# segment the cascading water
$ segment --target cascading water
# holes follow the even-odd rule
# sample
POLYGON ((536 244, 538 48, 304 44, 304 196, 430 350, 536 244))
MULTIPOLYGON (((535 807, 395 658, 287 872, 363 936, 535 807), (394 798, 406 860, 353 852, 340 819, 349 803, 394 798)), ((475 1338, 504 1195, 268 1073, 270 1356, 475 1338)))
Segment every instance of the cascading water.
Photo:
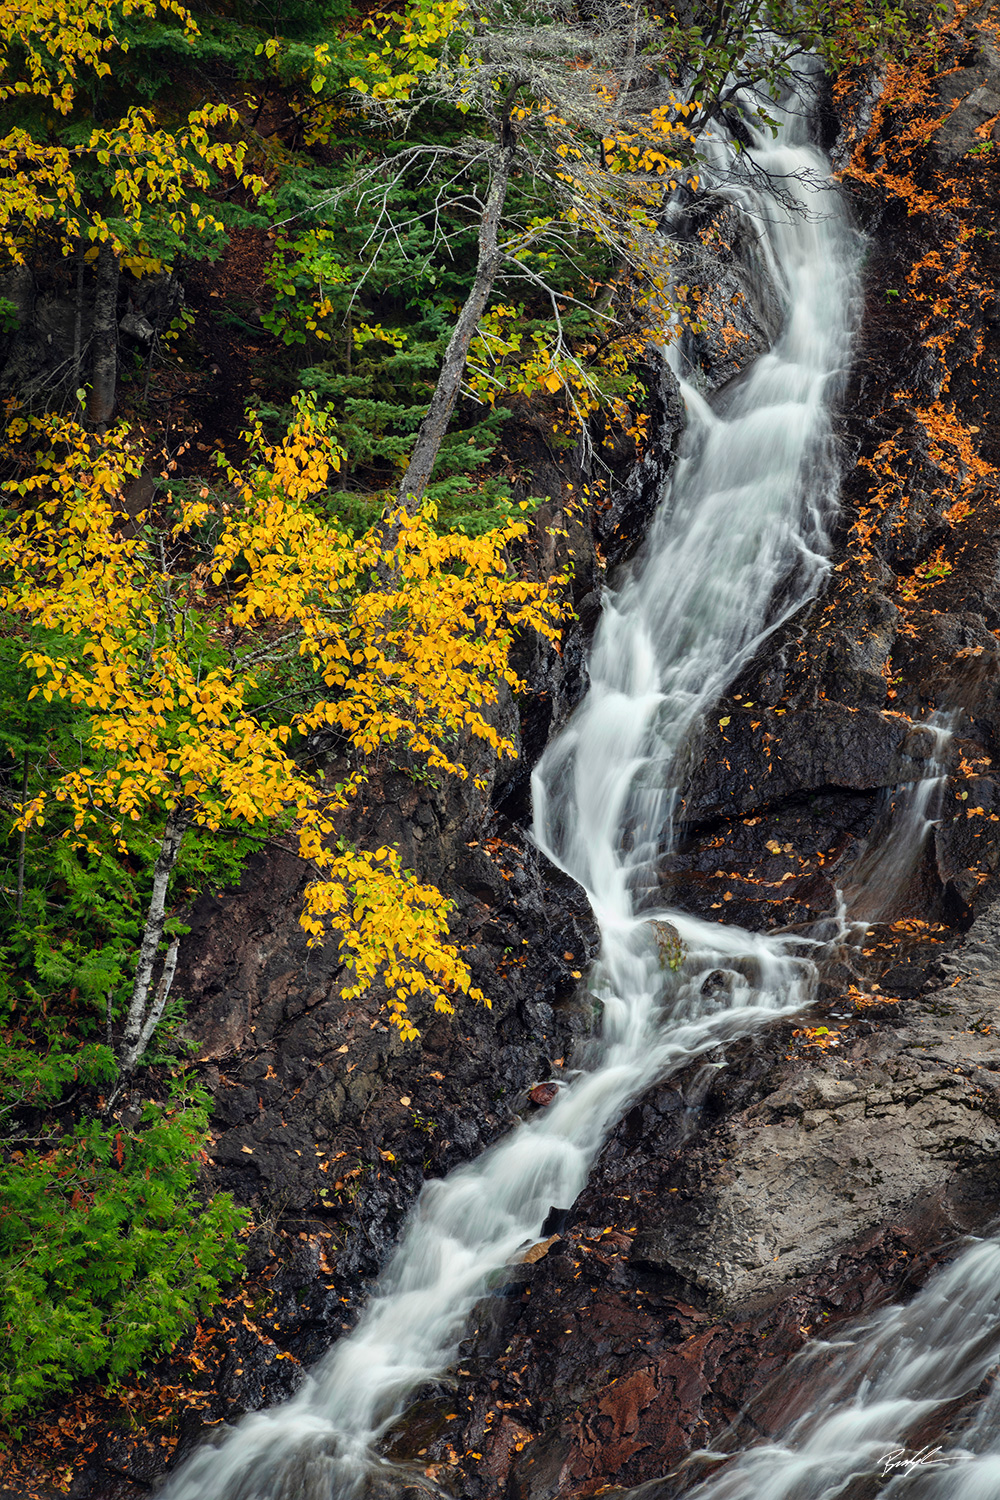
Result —
POLYGON ((717 168, 718 184, 756 228, 785 312, 784 328, 774 346, 713 408, 689 385, 683 386, 690 420, 676 472, 640 562, 618 594, 608 597, 594 649, 589 696, 535 773, 535 838, 550 856, 588 889, 604 944, 590 985, 603 1004, 603 1032, 589 1071, 576 1074, 541 1117, 521 1126, 474 1163, 426 1186, 403 1238, 357 1328, 331 1351, 288 1403, 244 1420, 215 1447, 199 1450, 167 1487, 168 1500, 328 1500, 358 1494, 373 1463, 373 1446, 418 1387, 442 1373, 487 1278, 537 1236, 550 1206, 569 1206, 583 1187, 593 1156, 628 1101, 655 1078, 677 1070, 716 1044, 809 1001, 814 968, 785 941, 646 907, 655 856, 669 844, 685 749, 704 710, 762 639, 815 589, 824 571, 824 518, 836 490, 828 411, 848 361, 857 246, 808 129, 809 63, 804 63, 802 91, 773 109, 781 128, 753 131, 753 148, 740 154, 720 136, 702 143, 717 168), (654 921, 666 916, 681 935, 686 954, 677 974, 663 965, 654 921), (729 990, 703 986, 705 974, 722 966, 731 972, 729 990))
POLYGON ((807 1346, 780 1377, 789 1407, 785 1428, 770 1441, 745 1450, 710 1479, 690 1488, 691 1471, 713 1460, 711 1452, 696 1455, 684 1465, 674 1489, 669 1480, 642 1487, 634 1495, 666 1500, 672 1492, 692 1500, 835 1500, 880 1494, 883 1500, 995 1500, 1000 1491, 1000 1385, 996 1386, 967 1431, 947 1442, 936 1435, 951 1403, 975 1391, 1000 1360, 1000 1242, 994 1239, 977 1242, 936 1277, 905 1307, 887 1309, 830 1344, 817 1340, 807 1346))
POLYGON ((841 892, 848 919, 847 930, 856 927, 862 935, 869 924, 897 913, 900 900, 917 867, 927 836, 938 818, 947 781, 946 760, 952 741, 956 714, 939 709, 915 727, 908 741, 916 754, 909 759, 923 773, 886 793, 886 806, 877 820, 867 848, 851 870, 841 892))

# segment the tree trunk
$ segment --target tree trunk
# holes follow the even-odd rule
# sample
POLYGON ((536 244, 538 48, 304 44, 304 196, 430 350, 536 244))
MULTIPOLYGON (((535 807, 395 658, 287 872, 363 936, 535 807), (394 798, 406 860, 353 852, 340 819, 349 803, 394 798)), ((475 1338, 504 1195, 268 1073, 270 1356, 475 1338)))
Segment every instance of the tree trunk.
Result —
POLYGON ((85 243, 81 236, 77 248, 77 262, 74 331, 72 385, 78 417, 82 403, 77 393, 81 387, 82 369, 82 334, 85 258, 85 243))
POLYGON ((96 284, 92 331, 91 387, 87 404, 87 419, 97 432, 103 433, 111 419, 115 405, 118 352, 117 302, 120 267, 118 255, 108 242, 100 246, 96 263, 96 284))
POLYGON ((470 346, 487 305, 500 264, 499 227, 515 151, 515 143, 511 141, 500 149, 480 225, 478 263, 473 285, 462 309, 447 348, 429 409, 421 425, 410 461, 399 491, 399 503, 410 515, 414 514, 422 498, 457 401, 470 346))
POLYGON ((142 938, 134 983, 121 1048, 119 1063, 122 1074, 130 1074, 146 1049, 164 1008, 177 961, 177 943, 172 943, 165 962, 163 975, 151 1005, 149 995, 157 952, 164 928, 169 880, 179 854, 184 834, 190 822, 190 813, 184 809, 169 814, 154 872, 153 889, 142 938))

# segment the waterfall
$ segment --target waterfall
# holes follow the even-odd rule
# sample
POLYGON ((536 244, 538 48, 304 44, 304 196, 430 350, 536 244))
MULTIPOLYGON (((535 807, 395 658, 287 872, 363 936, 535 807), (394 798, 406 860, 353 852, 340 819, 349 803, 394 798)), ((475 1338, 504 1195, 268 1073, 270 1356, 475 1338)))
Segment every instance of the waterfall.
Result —
POLYGON ((669 846, 686 757, 712 701, 769 632, 814 592, 826 571, 824 522, 836 498, 829 409, 848 364, 858 246, 810 133, 808 104, 816 68, 806 61, 800 89, 771 110, 779 129, 747 125, 753 145, 741 151, 719 134, 703 141, 717 192, 728 196, 758 234, 784 310, 784 324, 773 348, 710 404, 691 383, 683 383, 689 421, 675 473, 639 562, 617 592, 607 595, 593 652, 590 693, 534 774, 535 838, 550 857, 586 887, 601 927, 603 952, 588 982, 603 1011, 603 1033, 590 1058, 539 1117, 523 1124, 473 1163, 426 1185, 394 1255, 354 1332, 337 1343, 287 1403, 246 1418, 214 1447, 199 1450, 166 1487, 167 1500, 332 1500, 360 1493, 373 1467, 373 1447, 419 1386, 443 1374, 487 1278, 536 1239, 550 1206, 571 1206, 608 1131, 635 1094, 713 1047, 808 1003, 816 974, 799 940, 772 938, 658 909, 654 899, 656 857, 669 846), (678 970, 663 962, 660 922, 670 921, 684 946, 678 970), (732 976, 728 988, 703 983, 720 966, 732 976))
MULTIPOLYGON (((779 1377, 787 1402, 787 1420, 777 1436, 736 1456, 722 1471, 693 1488, 682 1482, 674 1490, 669 1480, 642 1487, 634 1494, 664 1500, 673 1492, 692 1500, 831 1500, 880 1493, 884 1500, 994 1500, 1000 1492, 999 1422, 1000 1382, 994 1387, 965 1433, 937 1436, 948 1416, 948 1404, 974 1392, 1000 1361, 1000 1241, 990 1239, 976 1242, 934 1278, 906 1307, 886 1309, 830 1342, 811 1341, 779 1377)), ((685 1463, 683 1478, 722 1455, 696 1454, 685 1463)))
POLYGON ((927 837, 940 816, 947 780, 946 760, 952 745, 956 713, 937 709, 925 721, 916 725, 904 744, 919 753, 908 757, 921 774, 887 791, 865 850, 850 870, 840 893, 849 920, 844 931, 865 932, 869 924, 895 914, 920 860, 927 837))

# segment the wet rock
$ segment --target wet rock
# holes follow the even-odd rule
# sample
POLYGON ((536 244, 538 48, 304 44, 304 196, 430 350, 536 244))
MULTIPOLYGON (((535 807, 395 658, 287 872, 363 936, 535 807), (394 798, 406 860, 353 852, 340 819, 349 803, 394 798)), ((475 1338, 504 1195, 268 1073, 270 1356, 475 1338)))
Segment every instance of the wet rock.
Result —
MULTIPOLYGON (((628 561, 639 547, 659 503, 676 455, 677 445, 686 423, 685 410, 677 378, 660 354, 650 350, 645 382, 648 395, 648 422, 649 438, 639 462, 615 470, 608 503, 593 518, 594 537, 610 570, 628 561)), ((600 591, 587 596, 587 609, 578 606, 580 628, 585 640, 589 642, 598 615, 600 591)))
POLYGON ((777 802, 834 787, 863 791, 891 786, 905 778, 902 747, 908 727, 872 709, 854 709, 830 701, 815 709, 793 709, 777 714, 767 708, 726 703, 706 726, 700 746, 701 758, 686 786, 683 817, 689 823, 724 816, 741 816, 777 802))
MULTIPOLYGON (((955 1068, 969 1061, 989 1075, 1000 1068, 1000 1042, 969 1027, 983 1004, 983 986, 971 982, 899 1007, 895 1025, 851 1041, 837 1068, 844 1076, 822 1073, 803 1080, 791 1079, 765 1096, 759 1106, 721 1130, 711 1158, 695 1162, 700 1147, 689 1153, 679 1184, 699 1182, 697 1205, 640 1232, 633 1252, 643 1264, 657 1267, 701 1296, 732 1307, 773 1295, 845 1243, 874 1230, 891 1214, 908 1214, 919 1201, 945 1194, 955 1205, 976 1201, 995 1187, 1000 1130, 996 1087, 972 1089, 955 1068), (933 1052, 933 1070, 919 1075, 913 1055, 929 1060, 933 1052)), ((994 966, 992 1010, 1000 1020, 1000 916, 983 916, 974 929, 988 944, 994 966)))
POLYGON ((760 240, 733 206, 710 201, 693 209, 692 216, 700 231, 701 239, 691 241, 689 279, 698 282, 700 269, 704 279, 705 293, 699 307, 699 331, 685 334, 683 347, 693 378, 707 393, 721 389, 770 346, 782 324, 782 304, 761 249, 760 240), (707 244, 708 256, 692 247, 707 244), (711 257, 711 271, 704 263, 711 257))
POLYGON ((547 1106, 554 1100, 559 1090, 559 1085, 553 1081, 536 1085, 529 1090, 528 1098, 533 1105, 542 1107, 547 1106))
POLYGON ((733 1046, 699 1115, 678 1107, 697 1072, 650 1091, 615 1129, 584 1192, 545 1255, 521 1268, 527 1278, 504 1303, 504 1323, 475 1321, 461 1354, 465 1402, 437 1408, 446 1418, 427 1455, 435 1464, 470 1447, 485 1455, 503 1414, 502 1462, 464 1464, 460 1493, 469 1500, 492 1500, 496 1494, 550 1500, 648 1481, 724 1428, 810 1336, 920 1284, 951 1237, 992 1219, 1000 1177, 1000 1044, 991 1027, 1000 1023, 1000 910, 980 917, 948 968, 952 983, 919 1001, 859 1014, 840 1031, 837 1055, 789 1050, 791 1028, 733 1046))
POLYGON ((441 1491, 433 1481, 433 1477, 414 1473, 409 1473, 404 1470, 396 1474, 384 1473, 372 1475, 364 1485, 361 1494, 364 1500, 439 1500, 441 1491))
POLYGON ((938 94, 942 104, 952 110, 934 135, 932 149, 937 161, 950 166, 976 147, 982 148, 984 139, 979 128, 994 119, 1000 112, 1000 52, 986 36, 979 38, 974 61, 969 66, 947 72, 938 84, 938 94))
POLYGON ((570 1216, 570 1209, 553 1207, 549 1211, 542 1225, 541 1231, 544 1236, 561 1233, 565 1228, 570 1216))
POLYGON ((673 924, 662 920, 654 920, 651 924, 660 963, 664 968, 677 968, 683 958, 684 948, 679 932, 673 924))

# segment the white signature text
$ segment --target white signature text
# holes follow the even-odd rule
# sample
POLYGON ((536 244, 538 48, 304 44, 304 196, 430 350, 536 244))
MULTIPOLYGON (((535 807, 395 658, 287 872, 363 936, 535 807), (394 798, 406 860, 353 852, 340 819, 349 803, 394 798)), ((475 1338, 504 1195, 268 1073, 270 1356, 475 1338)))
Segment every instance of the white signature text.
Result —
POLYGON ((932 1447, 928 1446, 914 1452, 902 1447, 891 1450, 883 1459, 882 1470, 883 1476, 893 1472, 910 1473, 915 1467, 941 1467, 947 1463, 947 1459, 942 1456, 943 1451, 940 1446, 932 1447))

